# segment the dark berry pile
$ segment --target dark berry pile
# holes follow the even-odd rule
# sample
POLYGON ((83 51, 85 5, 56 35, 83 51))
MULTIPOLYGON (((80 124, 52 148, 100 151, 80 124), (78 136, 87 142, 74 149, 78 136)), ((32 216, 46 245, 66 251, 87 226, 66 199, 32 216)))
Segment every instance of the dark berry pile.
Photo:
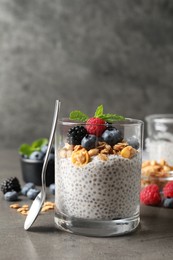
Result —
POLYGON ((19 181, 16 177, 11 177, 2 182, 1 186, 1 190, 3 193, 4 194, 10 191, 14 191, 19 192, 21 191, 21 187, 19 181))
POLYGON ((104 142, 112 146, 118 143, 123 141, 123 140, 133 147, 133 148, 138 149, 139 147, 139 143, 138 139, 134 136, 130 137, 131 138, 124 139, 123 136, 122 132, 114 127, 107 124, 107 122, 104 122, 104 124, 100 130, 101 125, 93 125, 91 129, 91 125, 88 126, 86 123, 86 129, 85 127, 80 125, 70 128, 67 134, 67 143, 71 145, 80 145, 86 149, 89 150, 97 146, 97 145, 99 141, 104 142), (93 133, 95 129, 102 134, 99 136, 93 133), (93 130, 92 135, 90 130, 93 130))
MULTIPOLYGON (((1 185, 1 191, 2 191, 4 195, 4 199, 7 201, 18 201, 20 195, 26 196, 29 199, 34 200, 40 191, 35 185, 34 183, 30 182, 26 183, 21 189, 21 186, 18 179, 15 177, 10 177, 2 182, 1 185)), ((49 192, 54 195, 55 193, 55 185, 53 182, 49 187, 49 192)))

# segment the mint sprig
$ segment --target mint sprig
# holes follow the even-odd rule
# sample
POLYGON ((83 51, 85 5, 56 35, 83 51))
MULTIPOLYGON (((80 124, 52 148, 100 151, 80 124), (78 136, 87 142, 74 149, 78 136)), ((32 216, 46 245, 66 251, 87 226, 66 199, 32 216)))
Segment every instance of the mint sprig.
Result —
MULTIPOLYGON (((103 112, 103 105, 99 105, 96 110, 94 116, 96 118, 100 118, 104 120, 109 123, 113 123, 117 121, 121 121, 125 120, 125 117, 120 115, 114 114, 109 114, 111 113, 105 114, 103 112)), ((70 119, 73 120, 85 122, 90 118, 87 115, 82 112, 78 110, 77 110, 70 112, 70 119)))
POLYGON ((25 155, 29 157, 34 151, 40 151, 42 146, 47 145, 48 143, 48 139, 46 138, 40 138, 42 139, 38 139, 34 141, 31 145, 27 144, 25 144, 25 143, 20 146, 19 149, 19 154, 21 155, 25 155))

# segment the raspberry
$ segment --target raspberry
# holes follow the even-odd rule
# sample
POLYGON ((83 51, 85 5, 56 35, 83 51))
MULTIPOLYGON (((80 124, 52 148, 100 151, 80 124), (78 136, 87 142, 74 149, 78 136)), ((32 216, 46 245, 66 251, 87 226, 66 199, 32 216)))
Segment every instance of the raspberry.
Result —
POLYGON ((158 185, 154 184, 151 184, 147 186, 143 189, 142 190, 140 194, 140 201, 145 204, 148 205, 159 205, 161 202, 161 197, 159 192, 159 188, 158 185))
POLYGON ((169 198, 173 198, 173 181, 170 181, 164 186, 163 191, 164 196, 168 198, 169 196, 169 198))
POLYGON ((95 117, 88 119, 86 123, 86 128, 89 134, 95 135, 97 136, 101 136, 102 134, 106 128, 106 123, 103 119, 99 118, 93 118, 95 117))

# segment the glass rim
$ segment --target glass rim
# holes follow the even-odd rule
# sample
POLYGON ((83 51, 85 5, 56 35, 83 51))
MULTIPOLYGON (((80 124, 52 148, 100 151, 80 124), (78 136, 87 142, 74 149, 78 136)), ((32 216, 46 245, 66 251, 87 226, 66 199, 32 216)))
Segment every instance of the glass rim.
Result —
MULTIPOLYGON (((125 118, 125 120, 121 121, 113 122, 115 123, 110 123, 110 124, 110 126, 116 126, 114 125, 125 126, 133 126, 137 125, 136 126, 142 125, 145 123, 142 120, 130 118, 125 118)), ((69 126, 67 125, 78 125, 76 124, 85 125, 93 125, 91 124, 86 124, 86 122, 76 121, 71 120, 68 118, 63 118, 58 120, 58 124, 69 126)), ((96 124, 99 125, 105 125, 109 124, 109 123, 105 123, 107 124, 96 124)))
POLYGON ((173 123, 173 114, 152 114, 147 116, 146 115, 145 119, 147 122, 154 121, 152 122, 165 123, 173 123))

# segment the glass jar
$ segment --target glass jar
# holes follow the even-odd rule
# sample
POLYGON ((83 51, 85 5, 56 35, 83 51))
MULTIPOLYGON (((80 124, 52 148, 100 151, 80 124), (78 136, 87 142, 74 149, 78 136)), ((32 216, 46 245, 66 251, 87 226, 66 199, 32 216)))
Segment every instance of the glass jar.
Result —
POLYGON ((138 227, 140 220, 140 204, 139 200, 143 141, 143 122, 139 120, 129 119, 109 125, 99 125, 98 128, 102 127, 105 130, 101 136, 97 135, 91 138, 92 140, 87 147, 85 140, 90 137, 86 134, 81 141, 77 140, 76 145, 71 144, 69 130, 77 126, 76 131, 82 127, 85 129, 95 126, 79 122, 68 121, 66 118, 58 122, 55 139, 55 223, 59 229, 82 235, 103 237, 121 235, 134 231, 138 227), (118 131, 119 135, 114 133, 118 131))
POLYGON ((168 163, 172 165, 173 165, 173 114, 154 114, 146 117, 147 127, 147 128, 146 149, 148 153, 150 161, 151 160, 155 160, 159 162, 160 160, 164 160, 168 163))

